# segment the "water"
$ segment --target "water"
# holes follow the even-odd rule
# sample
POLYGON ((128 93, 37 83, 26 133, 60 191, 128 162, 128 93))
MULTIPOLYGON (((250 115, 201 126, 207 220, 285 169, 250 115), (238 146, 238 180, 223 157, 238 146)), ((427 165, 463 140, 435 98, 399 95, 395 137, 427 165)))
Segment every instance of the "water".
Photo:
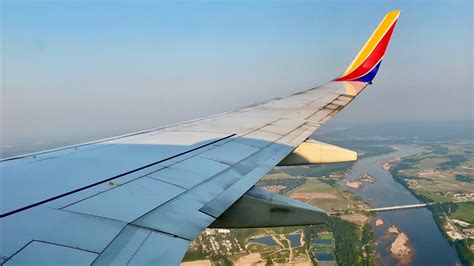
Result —
POLYGON ((330 252, 315 252, 315 256, 318 261, 331 261, 335 260, 335 259, 334 255, 330 252))
MULTIPOLYGON (((388 227, 392 225, 396 225, 400 231, 405 233, 408 237, 413 251, 413 256, 409 265, 454 265, 459 264, 456 250, 448 242, 443 236, 436 224, 430 211, 425 208, 419 208, 378 213, 377 217, 381 218, 384 222, 384 226, 376 227, 373 223, 372 225, 376 238, 376 250, 383 265, 396 265, 398 261, 392 257, 389 248, 394 239, 394 236, 388 237, 384 236, 388 227)), ((372 184, 363 181, 364 185, 361 189, 349 189, 361 197, 375 207, 381 207, 420 203, 415 197, 401 185, 392 179, 391 174, 383 169, 378 161, 384 160, 412 155, 422 151, 422 147, 411 145, 400 146, 400 150, 386 155, 365 158, 360 160, 352 167, 351 171, 345 180, 354 180, 359 179, 362 174, 367 173, 377 177, 376 181, 372 184)), ((341 185, 345 186, 345 182, 342 180, 341 185)))
POLYGON ((290 241, 291 247, 297 247, 301 246, 301 234, 290 234, 292 235, 287 235, 287 239, 290 241))
POLYGON ((277 245, 273 238, 269 236, 265 236, 265 237, 256 238, 254 239, 250 239, 249 242, 258 243, 263 244, 269 246, 275 246, 277 245))

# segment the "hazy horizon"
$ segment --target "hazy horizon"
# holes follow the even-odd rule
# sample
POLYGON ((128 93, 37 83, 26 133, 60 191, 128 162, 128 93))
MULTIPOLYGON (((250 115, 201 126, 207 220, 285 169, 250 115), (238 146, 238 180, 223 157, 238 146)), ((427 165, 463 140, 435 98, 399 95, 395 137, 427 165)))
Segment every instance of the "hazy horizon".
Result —
POLYGON ((389 2, 363 1, 356 4, 344 1, 266 2, 157 2, 62 2, 2 1, 2 100, 0 129, 2 147, 47 142, 54 138, 66 140, 64 144, 73 144, 75 140, 87 141, 179 122, 220 112, 320 85, 340 74, 360 49, 387 11, 401 9, 400 19, 374 85, 369 87, 330 123, 335 126, 353 123, 379 123, 469 121, 471 130, 474 117, 472 69, 473 55, 472 1, 411 1, 389 2))

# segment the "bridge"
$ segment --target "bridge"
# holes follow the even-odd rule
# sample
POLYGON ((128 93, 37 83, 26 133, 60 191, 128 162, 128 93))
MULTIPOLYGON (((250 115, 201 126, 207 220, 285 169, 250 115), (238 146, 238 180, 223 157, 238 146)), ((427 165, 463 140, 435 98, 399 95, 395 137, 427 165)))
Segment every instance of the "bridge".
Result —
POLYGON ((387 207, 374 208, 365 210, 365 211, 370 212, 376 212, 389 211, 405 209, 418 208, 422 208, 431 205, 436 204, 434 203, 420 203, 420 204, 402 205, 393 206, 387 207))
POLYGON ((341 211, 329 212, 328 215, 337 215, 353 213, 362 212, 375 212, 392 211, 405 209, 420 208, 436 204, 440 204, 438 203, 435 202, 431 203, 423 203, 415 204, 403 205, 399 205, 387 207, 383 207, 367 209, 351 210, 341 211))
MULTIPOLYGON (((383 207, 367 209, 349 210, 341 211, 329 212, 326 214, 331 215, 338 215, 354 213, 361 212, 375 212, 392 211, 406 209, 418 208, 422 208, 433 205, 445 203, 443 202, 432 202, 428 203, 411 204, 407 205, 399 205, 387 207, 383 207)), ((472 201, 450 201, 453 202, 474 202, 472 201)))

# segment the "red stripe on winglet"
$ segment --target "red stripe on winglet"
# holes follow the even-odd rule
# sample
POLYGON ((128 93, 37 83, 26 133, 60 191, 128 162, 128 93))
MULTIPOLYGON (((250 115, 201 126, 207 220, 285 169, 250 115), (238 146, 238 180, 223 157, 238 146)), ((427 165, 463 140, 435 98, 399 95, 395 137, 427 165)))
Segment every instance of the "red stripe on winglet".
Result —
POLYGON ((396 24, 397 20, 393 24, 369 56, 361 65, 352 72, 335 80, 338 81, 351 80, 359 77, 364 75, 370 71, 380 60, 383 56, 385 52, 396 24))

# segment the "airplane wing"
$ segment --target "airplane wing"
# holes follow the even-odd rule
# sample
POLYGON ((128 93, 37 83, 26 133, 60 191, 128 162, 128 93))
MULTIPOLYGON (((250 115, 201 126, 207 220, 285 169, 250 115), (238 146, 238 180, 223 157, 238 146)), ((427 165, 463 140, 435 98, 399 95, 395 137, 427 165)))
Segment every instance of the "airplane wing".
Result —
POLYGON ((324 223, 326 216, 322 210, 263 190, 254 186, 257 181, 278 164, 285 165, 320 163, 355 160, 356 153, 308 139, 311 134, 348 104, 371 82, 377 72, 399 15, 399 10, 388 13, 346 71, 338 78, 324 85, 285 97, 278 98, 243 108, 192 121, 99 141, 5 159, 0 162, 0 263, 7 265, 24 264, 179 264, 190 242, 208 227, 250 227, 324 223))

